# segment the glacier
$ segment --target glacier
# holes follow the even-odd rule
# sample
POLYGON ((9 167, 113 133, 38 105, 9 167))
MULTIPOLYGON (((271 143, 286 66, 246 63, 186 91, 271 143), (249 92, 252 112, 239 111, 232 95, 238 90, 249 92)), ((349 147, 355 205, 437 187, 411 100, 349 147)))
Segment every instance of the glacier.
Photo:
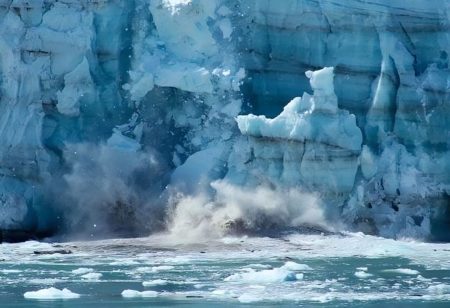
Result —
POLYGON ((9 241, 65 234, 95 238, 112 234, 124 236, 144 235, 166 229, 168 219, 172 228, 184 232, 194 224, 212 218, 220 227, 237 226, 244 220, 249 227, 278 224, 324 226, 323 216, 331 226, 394 238, 416 238, 430 240, 450 240, 450 88, 448 60, 450 49, 450 2, 446 0, 423 1, 379 0, 77 0, 0 0, 0 237, 9 241), (274 198, 276 208, 257 204, 243 195, 246 190, 259 202, 271 202, 260 197, 274 198), (321 214, 306 221, 303 199, 321 214), (171 219, 172 213, 192 216, 192 220, 171 219), (185 209, 187 197, 201 205, 185 209), (224 193, 236 194, 230 200, 224 193), (256 224, 250 219, 263 219, 256 224))

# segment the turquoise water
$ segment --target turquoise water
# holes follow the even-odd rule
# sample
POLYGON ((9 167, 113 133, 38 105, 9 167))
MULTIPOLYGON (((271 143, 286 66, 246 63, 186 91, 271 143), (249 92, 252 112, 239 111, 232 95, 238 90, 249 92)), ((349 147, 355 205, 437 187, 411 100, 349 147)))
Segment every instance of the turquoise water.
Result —
POLYGON ((450 245, 401 242, 359 235, 350 234, 346 236, 290 235, 280 239, 258 238, 231 238, 194 245, 184 245, 170 242, 163 236, 141 239, 116 240, 59 244, 29 243, 0 245, 0 306, 5 307, 163 307, 174 305, 189 307, 235 307, 239 306, 280 307, 382 307, 394 305, 398 307, 450 307, 450 245), (23 297, 26 292, 51 288, 66 289, 81 296, 75 299, 30 299, 23 297), (122 292, 129 289, 139 291, 155 291, 151 298, 123 298, 122 292), (57 253, 64 251, 71 254, 57 253))

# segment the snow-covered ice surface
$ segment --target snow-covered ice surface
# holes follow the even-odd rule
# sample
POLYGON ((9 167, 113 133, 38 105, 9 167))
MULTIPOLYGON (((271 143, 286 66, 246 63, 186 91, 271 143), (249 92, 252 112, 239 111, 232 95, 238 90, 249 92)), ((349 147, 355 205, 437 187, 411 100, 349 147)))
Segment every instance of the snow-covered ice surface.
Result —
POLYGON ((149 238, 49 244, 32 242, 0 245, 0 291, 2 302, 17 306, 76 307, 121 307, 125 305, 135 307, 181 304, 194 307, 237 306, 253 303, 262 306, 292 307, 296 306, 357 307, 388 306, 394 302, 400 307, 446 307, 450 302, 450 244, 439 244, 396 241, 352 233, 339 235, 303 234, 287 234, 279 238, 230 237, 198 244, 186 245, 173 244, 166 235, 156 235, 149 238), (101 273, 101 280, 83 279, 81 275, 101 273), (57 254, 62 249, 68 250, 71 254, 57 254), (36 279, 42 280, 39 285, 34 284, 36 279))

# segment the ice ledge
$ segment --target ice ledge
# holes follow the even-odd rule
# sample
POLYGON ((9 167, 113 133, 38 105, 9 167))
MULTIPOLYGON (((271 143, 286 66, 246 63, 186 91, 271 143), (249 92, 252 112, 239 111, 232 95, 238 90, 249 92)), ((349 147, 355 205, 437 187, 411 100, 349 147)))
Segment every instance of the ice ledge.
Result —
POLYGON ((273 138, 292 140, 303 142, 308 141, 312 141, 342 148, 357 152, 361 152, 362 140, 362 135, 361 131, 356 124, 356 117, 347 111, 338 108, 333 82, 334 76, 334 68, 326 68, 314 72, 310 71, 306 72, 306 76, 310 79, 310 84, 314 91, 314 95, 304 94, 302 98, 299 97, 295 98, 285 106, 283 111, 280 115, 273 119, 269 119, 264 116, 246 115, 237 117, 237 124, 242 134, 254 137, 273 138))

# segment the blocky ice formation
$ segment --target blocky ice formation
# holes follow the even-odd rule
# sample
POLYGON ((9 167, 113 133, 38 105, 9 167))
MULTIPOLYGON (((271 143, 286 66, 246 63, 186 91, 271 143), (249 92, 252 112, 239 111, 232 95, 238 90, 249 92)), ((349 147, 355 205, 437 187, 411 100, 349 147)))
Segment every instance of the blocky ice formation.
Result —
POLYGON ((448 1, 360 0, 126 0, 0 0, 0 228, 3 236, 15 239, 53 234, 57 231, 81 231, 90 236, 109 231, 134 235, 152 233, 156 224, 148 224, 175 190, 184 194, 213 193, 210 182, 220 179, 245 187, 270 184, 278 188, 292 187, 317 193, 331 211, 351 229, 392 237, 411 237, 449 239, 450 219, 450 120, 448 55, 450 51, 450 5, 448 1))

